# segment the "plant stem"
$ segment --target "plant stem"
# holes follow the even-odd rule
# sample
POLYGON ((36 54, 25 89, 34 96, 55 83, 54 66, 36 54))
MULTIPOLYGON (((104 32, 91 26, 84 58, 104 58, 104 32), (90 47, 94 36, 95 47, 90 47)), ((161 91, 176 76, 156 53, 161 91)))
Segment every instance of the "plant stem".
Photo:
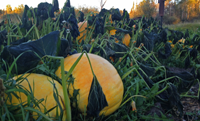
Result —
POLYGON ((165 86, 166 87, 156 93, 155 96, 161 93, 166 90, 169 86, 169 84, 168 84, 165 86))
MULTIPOLYGON (((64 68, 64 58, 63 57, 59 57, 47 56, 47 57, 55 59, 60 59, 61 63, 61 70, 62 84, 64 96, 65 105, 66 117, 67 121, 71 121, 71 110, 70 101, 67 90, 66 81, 68 78, 66 78, 65 79, 65 75, 64 71, 65 73, 64 68)), ((69 78, 69 76, 71 73, 70 74, 68 73, 67 72, 68 76, 69 78)))
POLYGON ((140 97, 147 98, 145 96, 139 95, 135 95, 130 97, 122 104, 121 104, 119 108, 120 108, 130 100, 131 98, 136 97, 140 97))

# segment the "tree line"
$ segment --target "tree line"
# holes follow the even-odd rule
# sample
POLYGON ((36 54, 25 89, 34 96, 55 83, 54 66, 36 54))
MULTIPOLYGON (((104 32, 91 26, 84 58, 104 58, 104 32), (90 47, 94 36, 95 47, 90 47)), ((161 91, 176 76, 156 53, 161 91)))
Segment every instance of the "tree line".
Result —
POLYGON ((14 13, 18 14, 23 13, 24 7, 24 5, 23 4, 19 5, 17 5, 19 6, 14 8, 14 9, 10 6, 12 5, 7 4, 9 5, 6 5, 6 9, 1 10, 0 8, 0 15, 9 14, 13 14, 14 13))
MULTIPOLYGON (((167 24, 175 24, 179 22, 190 22, 200 18, 200 0, 166 0, 165 2, 164 17, 163 22, 167 24)), ((157 18, 159 17, 158 13, 159 9, 159 4, 154 1, 156 0, 144 0, 139 3, 140 4, 135 5, 135 3, 133 3, 133 6, 130 12, 130 17, 132 18, 139 17, 144 15, 146 17, 151 17, 151 16, 155 18, 156 16, 157 18)))

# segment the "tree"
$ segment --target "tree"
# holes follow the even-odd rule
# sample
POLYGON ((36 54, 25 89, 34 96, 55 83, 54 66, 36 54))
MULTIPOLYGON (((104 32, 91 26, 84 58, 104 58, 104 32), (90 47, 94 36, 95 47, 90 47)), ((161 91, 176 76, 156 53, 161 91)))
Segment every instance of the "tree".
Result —
POLYGON ((148 18, 154 16, 156 16, 156 5, 154 1, 155 0, 144 0, 141 2, 135 7, 133 3, 133 6, 130 13, 130 18, 133 18, 143 16, 143 15, 148 18))
POLYGON ((19 13, 23 12, 24 8, 24 5, 22 4, 18 6, 18 11, 19 13))
POLYGON ((18 13, 18 9, 19 8, 15 7, 13 12, 16 13, 18 13))
POLYGON ((9 5, 6 5, 6 9, 7 13, 12 13, 12 9, 11 5, 7 4, 9 5))
POLYGON ((133 1, 133 5, 129 14, 130 18, 134 18, 134 11, 135 5, 133 1))

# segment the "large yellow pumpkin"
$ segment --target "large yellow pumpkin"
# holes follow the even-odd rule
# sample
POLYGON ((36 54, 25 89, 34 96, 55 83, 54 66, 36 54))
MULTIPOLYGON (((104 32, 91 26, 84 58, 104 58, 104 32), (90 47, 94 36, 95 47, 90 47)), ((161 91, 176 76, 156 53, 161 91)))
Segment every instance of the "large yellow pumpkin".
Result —
MULTIPOLYGON (((112 64, 111 64, 105 59, 97 55, 93 54, 88 54, 89 57, 92 65, 93 70, 96 76, 98 81, 102 88, 102 90, 105 95, 106 99, 108 103, 108 106, 101 110, 99 114, 100 115, 104 114, 106 116, 112 113, 118 109, 122 101, 124 90, 123 84, 121 79, 118 73, 112 64)), ((88 98, 93 78, 93 76, 89 62, 85 54, 84 54, 72 73, 72 75, 75 79, 74 80, 74 88, 70 84, 69 89, 69 94, 73 96, 73 93, 74 89, 81 89, 79 90, 79 94, 77 97, 77 101, 78 107, 82 113, 83 111, 84 113, 84 107, 87 107, 88 103, 88 98)), ((69 71, 69 70, 81 54, 80 53, 69 56, 64 59, 64 67, 65 71, 69 71)), ((60 66, 56 72, 56 75, 60 77, 61 79, 61 68, 60 66)))
MULTIPOLYGON (((56 106, 57 106, 57 104, 53 96, 53 92, 54 86, 53 84, 55 84, 56 89, 57 88, 59 100, 62 107, 64 110, 64 105, 63 103, 64 99, 63 90, 62 86, 56 81, 54 80, 50 77, 41 74, 27 73, 28 74, 24 74, 23 77, 24 78, 22 82, 18 80, 18 84, 22 86, 28 90, 29 91, 30 91, 29 84, 30 84, 32 90, 34 90, 33 93, 34 93, 34 97, 39 100, 43 98, 45 100, 39 104, 40 109, 37 107, 34 108, 44 113, 49 110, 56 106), (19 83, 20 82, 22 83, 19 83)), ((20 104, 20 101, 27 103, 27 97, 24 93, 20 92, 16 92, 17 95, 19 96, 20 100, 15 97, 13 94, 11 102, 8 100, 7 104, 13 103, 11 104, 16 105, 20 104)), ((56 117, 56 113, 60 114, 60 109, 59 106, 57 111, 55 107, 53 110, 46 114, 48 116, 54 118, 56 117)), ((33 112, 33 118, 38 118, 37 113, 33 112)), ((64 111, 63 118, 64 121, 66 119, 66 115, 64 111)), ((22 75, 19 75, 12 78, 15 79, 15 80, 21 76, 22 75)))

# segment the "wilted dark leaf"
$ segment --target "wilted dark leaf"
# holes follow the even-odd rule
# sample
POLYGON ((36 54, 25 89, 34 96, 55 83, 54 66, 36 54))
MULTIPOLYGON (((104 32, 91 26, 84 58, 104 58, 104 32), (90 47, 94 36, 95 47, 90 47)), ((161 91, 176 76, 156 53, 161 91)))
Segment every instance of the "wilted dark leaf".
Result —
POLYGON ((0 22, 0 27, 3 26, 5 21, 4 20, 0 22))
POLYGON ((29 42, 25 42, 18 45, 9 46, 5 46, 1 55, 1 59, 2 59, 10 65, 11 65, 15 58, 16 58, 21 54, 23 55, 21 56, 20 56, 16 63, 17 65, 17 71, 16 73, 14 68, 13 70, 13 74, 14 73, 20 74, 25 72, 36 66, 40 60, 40 57, 42 57, 46 55, 54 55, 56 54, 59 31, 54 31, 37 40, 29 42), (35 54, 36 53, 40 56, 36 56, 35 54))
POLYGON ((68 0, 66 1, 64 6, 67 7, 71 7, 70 0, 68 0))
POLYGON ((59 5, 58 0, 53 0, 53 3, 54 11, 59 11, 59 5))
MULTIPOLYGON (((113 43, 114 45, 113 51, 114 50, 116 52, 126 52, 128 49, 126 45, 121 44, 117 43, 113 43)), ((124 55, 125 54, 115 54, 116 57, 120 57, 124 55)))
POLYGON ((161 29, 163 30, 159 33, 158 37, 160 42, 162 42, 166 43, 167 41, 167 33, 165 29, 161 29))
POLYGON ((163 98, 161 99, 163 100, 160 100, 161 103, 163 108, 167 110, 169 110, 173 109, 173 112, 177 114, 180 117, 182 117, 183 113, 183 106, 180 100, 180 95, 177 90, 176 86, 175 86, 171 83, 169 83, 169 85, 168 89, 163 92, 160 94, 158 95, 163 98))
POLYGON ((113 9, 111 10, 111 14, 112 16, 111 15, 112 21, 119 21, 123 18, 122 17, 118 8, 117 9, 113 9))
POLYGON ((94 31, 93 38, 96 38, 99 34, 102 35, 104 34, 104 28, 105 16, 104 18, 100 18, 98 15, 96 18, 95 24, 95 28, 94 31))
POLYGON ((179 93, 183 93, 189 91, 189 90, 194 83, 195 79, 195 73, 193 74, 187 71, 179 72, 179 73, 177 72, 167 71, 167 77, 179 76, 178 77, 182 79, 174 78, 170 80, 170 81, 178 86, 177 87, 179 93))
POLYGON ((17 40, 10 43, 10 45, 18 45, 22 43, 27 42, 29 40, 25 37, 24 37, 21 39, 17 40))
POLYGON ((141 43, 143 43, 147 50, 152 51, 154 47, 155 42, 158 35, 154 33, 149 33, 145 31, 144 30, 144 35, 143 42, 141 43))
POLYGON ((74 40, 76 39, 76 36, 77 38, 80 34, 78 29, 77 20, 75 16, 75 13, 74 8, 65 7, 63 8, 64 10, 63 15, 62 13, 59 21, 64 24, 65 24, 66 28, 63 34, 64 34, 65 37, 67 33, 67 29, 70 29, 70 32, 74 40), (63 22, 64 21, 66 22, 63 22))
MULTIPOLYGON (((140 75, 141 75, 147 84, 150 88, 153 87, 154 83, 148 76, 144 75, 142 71, 140 69, 139 71, 140 75)), ((143 69, 143 71, 144 71, 144 70, 143 69)))
POLYGON ((104 93, 101 86, 98 81, 96 77, 97 76, 94 76, 91 86, 88 98, 87 113, 87 114, 95 117, 99 117, 99 114, 102 109, 107 106, 108 106, 108 102, 107 101, 104 93))
POLYGON ((193 57, 191 58, 196 59, 197 55, 198 54, 197 49, 193 48, 190 52, 190 57, 193 57))
POLYGON ((108 13, 110 13, 110 11, 104 8, 100 10, 102 11, 99 12, 99 16, 102 17, 108 13))
POLYGON ((190 58, 188 56, 185 60, 185 67, 186 69, 190 67, 190 58))
POLYGON ((104 48, 106 52, 106 56, 107 58, 114 55, 115 53, 116 52, 109 47, 107 46, 104 48))
POLYGON ((175 86, 172 84, 170 84, 170 86, 167 90, 169 98, 168 100, 170 105, 168 106, 172 107, 173 110, 173 108, 178 110, 174 110, 176 111, 180 112, 179 113, 180 118, 183 114, 183 107, 181 102, 180 101, 180 96, 177 90, 176 86, 175 86))
POLYGON ((167 59, 170 55, 172 52, 171 47, 169 43, 166 43, 165 46, 165 53, 162 52, 162 49, 158 50, 158 57, 163 59, 167 59))
POLYGON ((2 44, 6 43, 7 39, 7 32, 5 28, 4 30, 0 31, 0 45, 4 45, 2 44))
POLYGON ((45 20, 49 17, 53 18, 54 16, 54 9, 53 5, 46 2, 42 2, 44 3, 40 3, 38 6, 37 15, 44 20, 45 20))
POLYGON ((122 17, 124 20, 128 22, 129 20, 129 13, 124 9, 123 8, 123 13, 122 17))
POLYGON ((147 75, 149 77, 154 75, 156 71, 155 68, 151 67, 145 65, 140 63, 139 65, 140 67, 147 75))
POLYGON ((79 17, 78 18, 79 22, 83 22, 84 20, 84 13, 81 11, 79 11, 79 17))
POLYGON ((60 49, 58 56, 63 56, 64 58, 67 57, 68 54, 70 54, 71 48, 70 42, 67 40, 62 38, 61 40, 60 49))
POLYGON ((191 40, 192 43, 190 43, 194 45, 199 44, 200 38, 200 36, 196 34, 195 34, 191 40))
POLYGON ((184 35, 184 37, 185 39, 189 37, 189 32, 187 28, 186 31, 184 35))

